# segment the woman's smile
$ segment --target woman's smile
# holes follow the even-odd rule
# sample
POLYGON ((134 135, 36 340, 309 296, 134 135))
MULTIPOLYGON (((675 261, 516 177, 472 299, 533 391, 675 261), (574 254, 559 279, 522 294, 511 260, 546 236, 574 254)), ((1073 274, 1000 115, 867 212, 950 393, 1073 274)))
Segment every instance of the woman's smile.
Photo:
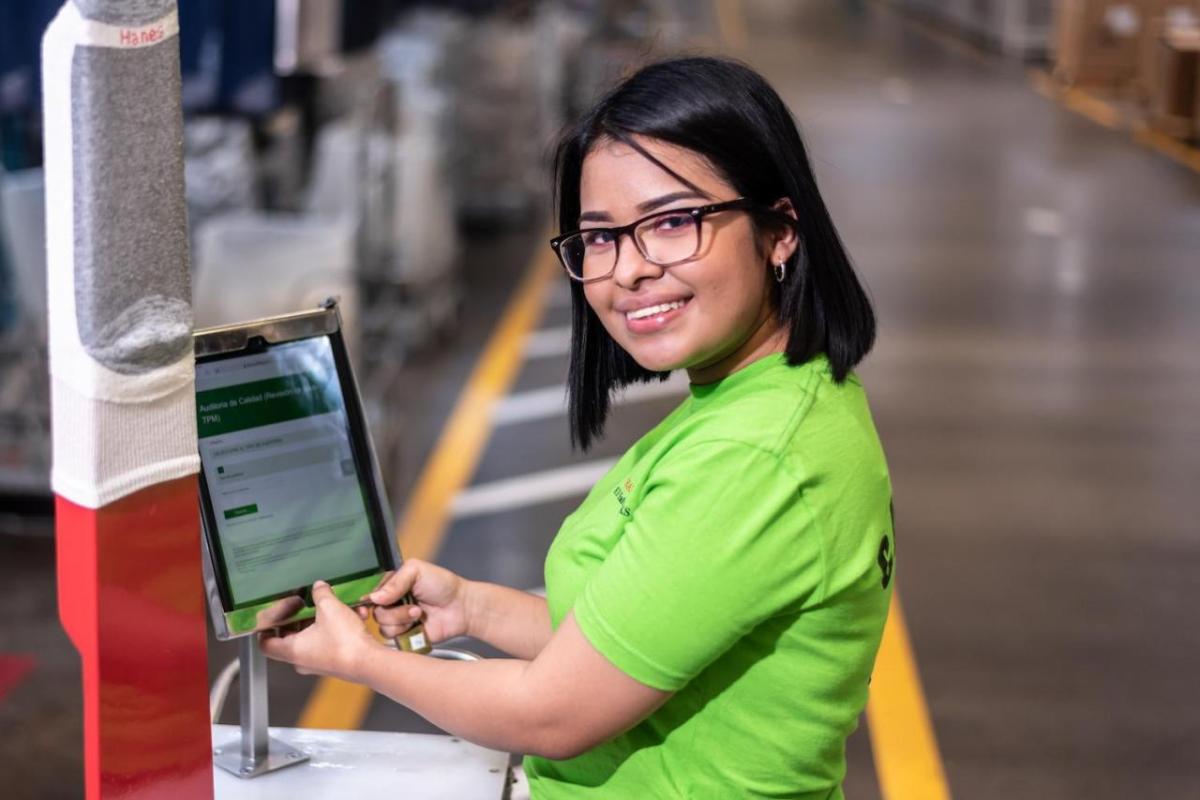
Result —
POLYGON ((617 303, 615 307, 615 312, 623 316, 627 330, 633 335, 650 335, 664 330, 683 315, 691 302, 692 296, 649 296, 630 298, 617 303))

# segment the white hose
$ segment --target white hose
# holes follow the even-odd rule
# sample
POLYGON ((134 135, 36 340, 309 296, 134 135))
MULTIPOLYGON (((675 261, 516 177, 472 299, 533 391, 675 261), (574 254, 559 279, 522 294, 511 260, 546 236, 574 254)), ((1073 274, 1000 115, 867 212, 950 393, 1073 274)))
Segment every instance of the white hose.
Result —
POLYGON ((238 677, 240 669, 240 663, 238 659, 234 659, 224 667, 213 684, 210 693, 210 714, 211 722, 215 724, 222 713, 227 696, 234 680, 238 677))

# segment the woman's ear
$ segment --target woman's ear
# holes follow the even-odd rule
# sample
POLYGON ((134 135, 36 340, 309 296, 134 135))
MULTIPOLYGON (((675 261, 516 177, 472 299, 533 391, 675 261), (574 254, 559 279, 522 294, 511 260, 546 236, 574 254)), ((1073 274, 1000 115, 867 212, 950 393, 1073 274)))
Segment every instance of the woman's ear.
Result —
MULTIPOLYGON (((795 253, 799 245, 799 237, 796 225, 777 224, 770 227, 768 246, 769 261, 773 265, 788 261, 795 253)), ((791 200, 785 197, 778 200, 771 206, 772 210, 784 215, 795 221, 799 219, 791 200)))

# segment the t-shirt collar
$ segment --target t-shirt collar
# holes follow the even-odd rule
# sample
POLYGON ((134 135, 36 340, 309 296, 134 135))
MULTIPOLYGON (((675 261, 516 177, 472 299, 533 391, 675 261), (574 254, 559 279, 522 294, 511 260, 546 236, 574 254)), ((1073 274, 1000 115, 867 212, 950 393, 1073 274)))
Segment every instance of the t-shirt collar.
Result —
POLYGON ((782 353, 771 353, 718 380, 703 384, 690 383, 689 390, 692 398, 698 401, 704 400, 714 395, 745 384, 759 375, 775 368, 787 367, 786 355, 782 353))

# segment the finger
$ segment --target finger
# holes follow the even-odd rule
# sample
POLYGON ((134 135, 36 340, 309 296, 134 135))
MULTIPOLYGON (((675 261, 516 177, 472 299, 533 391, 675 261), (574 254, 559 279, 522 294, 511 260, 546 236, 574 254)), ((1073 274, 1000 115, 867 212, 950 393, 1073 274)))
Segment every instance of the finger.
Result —
MULTIPOLYGON (((373 592, 377 591, 387 584, 395 574, 395 570, 389 570, 383 574, 372 591, 373 592)), ((369 598, 371 593, 368 593, 363 595, 360 599, 365 601, 369 598)))
POLYGON ((394 638, 406 633, 411 629, 412 624, 395 626, 391 625, 381 625, 379 629, 382 636, 389 639, 394 638))
POLYGON ((262 628, 273 627, 284 623, 304 607, 303 600, 295 595, 278 600, 256 614, 256 627, 262 628))
POLYGON ((390 607, 374 607, 375 620, 381 624, 389 624, 394 625, 409 624, 420 617, 422 613, 420 607, 413 605, 403 605, 390 607))
POLYGON ((310 618, 299 620, 279 626, 272 629, 282 636, 289 636, 293 634, 299 633, 312 625, 316 622, 315 618, 310 618))
POLYGON ((329 584, 323 581, 317 581, 313 584, 312 593, 313 605, 319 609, 331 607, 331 603, 338 606, 344 605, 340 599, 334 594, 329 584))
POLYGON ((404 597, 410 591, 418 573, 418 566, 420 562, 414 559, 410 559, 403 564, 384 584, 369 595, 371 602, 381 606, 389 606, 394 604, 404 597))
POLYGON ((365 605, 361 605, 354 608, 361 620, 366 621, 371 614, 371 608, 365 605))
POLYGON ((392 573, 386 581, 369 595, 368 599, 377 605, 386 606, 396 603, 409 593, 416 578, 416 567, 410 562, 405 562, 400 569, 392 573))
POLYGON ((259 646, 264 655, 272 659, 290 663, 294 662, 294 644, 289 637, 272 634, 265 634, 259 638, 259 646))

